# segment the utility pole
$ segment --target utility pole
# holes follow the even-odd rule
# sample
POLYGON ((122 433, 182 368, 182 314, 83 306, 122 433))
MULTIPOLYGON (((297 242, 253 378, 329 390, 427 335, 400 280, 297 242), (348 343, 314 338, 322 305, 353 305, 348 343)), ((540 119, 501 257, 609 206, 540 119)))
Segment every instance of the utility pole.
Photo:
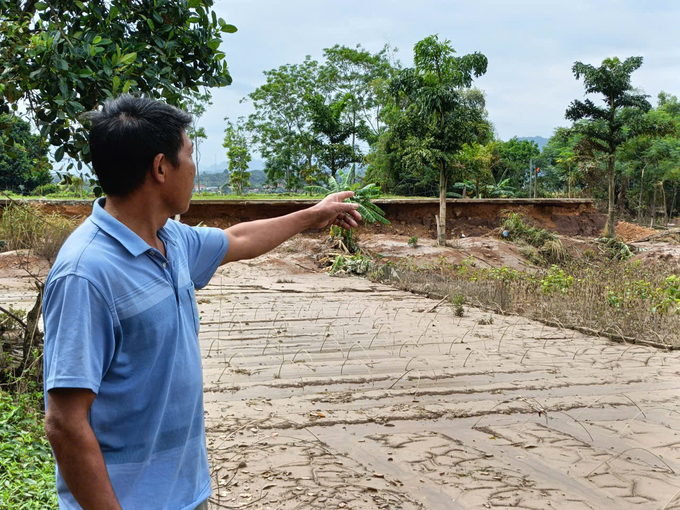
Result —
POLYGON ((529 186, 529 190, 528 197, 531 198, 532 196, 532 192, 534 175, 533 168, 532 159, 530 159, 529 166, 529 175, 530 179, 529 186))

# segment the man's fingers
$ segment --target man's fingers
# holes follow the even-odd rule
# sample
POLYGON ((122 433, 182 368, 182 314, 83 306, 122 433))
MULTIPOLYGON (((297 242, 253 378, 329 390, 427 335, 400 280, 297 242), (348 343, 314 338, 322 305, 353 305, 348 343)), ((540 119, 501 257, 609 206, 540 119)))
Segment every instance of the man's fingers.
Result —
POLYGON ((340 192, 336 194, 335 195, 340 202, 344 201, 346 199, 350 198, 354 196, 354 192, 352 191, 343 191, 345 192, 340 192))

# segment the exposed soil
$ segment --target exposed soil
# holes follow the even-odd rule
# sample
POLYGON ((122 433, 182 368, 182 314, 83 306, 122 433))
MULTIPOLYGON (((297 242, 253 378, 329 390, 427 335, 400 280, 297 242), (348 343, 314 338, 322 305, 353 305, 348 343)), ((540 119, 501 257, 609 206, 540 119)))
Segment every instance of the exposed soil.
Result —
MULTIPOLYGON (((447 209, 447 228, 450 236, 454 239, 465 233, 466 237, 484 235, 497 226, 504 211, 519 212, 532 219, 537 226, 551 230, 567 236, 598 236, 604 226, 605 217, 597 211, 592 200, 570 199, 480 199, 448 200, 447 209)), ((224 228, 240 222, 279 216, 308 207, 317 201, 296 200, 244 201, 197 200, 192 202, 189 211, 182 216, 182 221, 191 225, 203 224, 224 228)), ((376 200, 392 224, 387 226, 375 225, 362 228, 370 232, 436 238, 435 216, 439 214, 438 200, 424 199, 413 199, 395 200, 376 200)), ((90 214, 92 205, 90 200, 77 201, 31 201, 48 213, 57 212, 67 216, 84 218, 90 214)), ((0 208, 4 203, 0 199, 0 208)))
POLYGON ((653 229, 642 227, 641 226, 623 221, 618 221, 615 227, 616 234, 626 242, 633 242, 646 236, 648 236, 656 233, 657 231, 653 229))
POLYGON ((283 247, 279 252, 253 262, 226 266, 198 296, 201 313, 207 431, 215 490, 212 500, 216 506, 264 508, 444 509, 512 507, 539 509, 680 508, 680 501, 672 500, 680 487, 680 416, 676 412, 680 353, 618 344, 514 317, 492 316, 471 308, 459 319, 446 305, 358 278, 336 278, 304 271, 302 262, 310 256, 283 247))
MULTIPOLYGON (((464 318, 455 316, 449 305, 358 278, 333 278, 318 268, 323 249, 322 235, 296 237, 265 257, 220 268, 207 287, 196 294, 201 318, 200 344, 203 355, 206 424, 213 482, 212 508, 283 509, 475 509, 479 508, 576 509, 680 509, 680 411, 677 400, 680 352, 621 344, 513 316, 492 315, 467 306, 464 318)), ((408 233, 361 233, 361 245, 388 258, 414 257, 418 264, 443 258, 455 263, 473 254, 478 264, 523 268, 527 265, 515 247, 492 236, 456 239, 451 247, 442 248, 422 237, 417 248, 408 247, 408 233)), ((0 304, 29 308, 34 300, 32 280, 22 268, 20 255, 0 257, 0 304)), ((565 244, 586 247, 588 242, 564 238, 565 244)))

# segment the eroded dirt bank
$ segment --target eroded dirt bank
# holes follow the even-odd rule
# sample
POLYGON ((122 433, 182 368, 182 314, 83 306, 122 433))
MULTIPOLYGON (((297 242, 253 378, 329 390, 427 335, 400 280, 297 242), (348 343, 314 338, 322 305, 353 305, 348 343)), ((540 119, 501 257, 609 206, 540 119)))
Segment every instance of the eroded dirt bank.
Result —
MULTIPOLYGON (((581 199, 451 199, 447 205, 447 228, 453 236, 464 234, 468 236, 480 235, 498 226, 502 211, 519 212, 533 219, 537 226, 569 236, 598 236, 604 226, 605 216, 597 212, 593 200, 581 199)), ((240 222, 279 216, 308 207, 317 200, 245 200, 241 201, 211 200, 194 200, 188 212, 182 216, 182 221, 192 225, 202 222, 209 226, 227 227, 240 222)), ((438 200, 428 199, 416 199, 394 200, 376 200, 376 202, 385 212, 392 225, 388 226, 381 225, 365 227, 372 232, 383 233, 407 233, 434 237, 436 233, 435 215, 439 214, 438 200)), ((85 217, 91 212, 91 201, 83 200, 40 201, 36 200, 30 202, 38 204, 48 213, 55 211, 68 216, 85 217)), ((0 208, 8 201, 0 201, 0 208)))

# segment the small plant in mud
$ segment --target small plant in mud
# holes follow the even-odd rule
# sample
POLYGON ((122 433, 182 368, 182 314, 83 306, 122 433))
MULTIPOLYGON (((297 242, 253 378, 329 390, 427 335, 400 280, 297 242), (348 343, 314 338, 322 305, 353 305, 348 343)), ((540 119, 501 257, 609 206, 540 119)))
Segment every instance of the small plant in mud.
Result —
POLYGON ((463 317, 465 313, 464 305, 466 304, 466 299, 464 295, 460 293, 453 297, 451 301, 454 306, 454 313, 456 317, 463 317))
POLYGON ((355 255, 338 255, 331 267, 330 274, 334 276, 341 274, 352 275, 350 274, 361 275, 365 275, 371 267, 371 259, 359 253, 355 255))
POLYGON ((480 325, 491 325, 494 323, 494 319, 492 315, 488 315, 479 319, 478 318, 477 324, 480 325))
POLYGON ((549 295, 557 292, 558 293, 564 294, 572 287, 574 280, 572 276, 566 275, 564 270, 553 264, 544 278, 540 280, 541 289, 543 293, 549 295))
POLYGON ((417 248, 418 244, 418 236, 415 235, 408 239, 408 245, 414 248, 417 248))

